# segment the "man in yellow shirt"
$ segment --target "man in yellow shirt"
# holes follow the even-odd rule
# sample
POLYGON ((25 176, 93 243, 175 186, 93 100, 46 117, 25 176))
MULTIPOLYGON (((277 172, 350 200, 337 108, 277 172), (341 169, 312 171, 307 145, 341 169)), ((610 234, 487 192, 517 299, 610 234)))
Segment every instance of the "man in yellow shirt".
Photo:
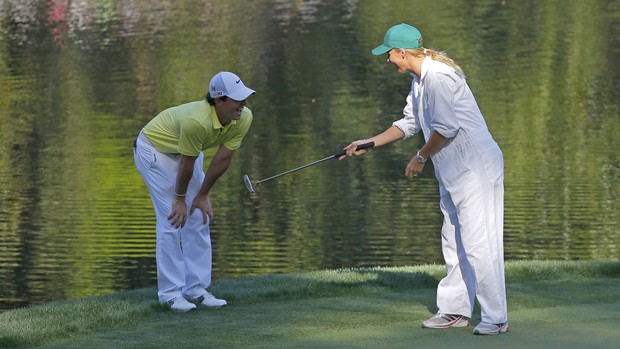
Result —
POLYGON ((228 169, 235 151, 241 144, 250 127, 253 118, 251 110, 245 106, 247 98, 256 92, 245 86, 238 76, 230 72, 220 72, 211 79, 205 101, 196 101, 170 108, 161 112, 144 127, 135 143, 134 159, 135 164, 150 192, 156 216, 156 254, 159 303, 170 305, 173 310, 185 312, 196 308, 195 303, 207 306, 222 306, 228 303, 224 300, 215 298, 207 289, 211 282, 212 256, 209 224, 214 214, 208 195, 217 179, 228 169), (205 173, 203 169, 204 158, 203 151, 214 146, 218 148, 205 173))

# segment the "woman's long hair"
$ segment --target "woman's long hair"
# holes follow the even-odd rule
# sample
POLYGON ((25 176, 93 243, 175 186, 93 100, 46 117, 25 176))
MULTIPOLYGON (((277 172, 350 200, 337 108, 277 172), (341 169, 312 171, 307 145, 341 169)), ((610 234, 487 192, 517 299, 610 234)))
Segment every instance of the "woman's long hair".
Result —
POLYGON ((402 49, 402 51, 406 52, 416 57, 420 57, 427 56, 434 60, 438 61, 447 65, 451 67, 460 75, 465 79, 465 74, 460 66, 454 62, 454 60, 447 56, 445 52, 440 51, 436 51, 432 49, 428 49, 421 47, 423 48, 409 49, 402 49))

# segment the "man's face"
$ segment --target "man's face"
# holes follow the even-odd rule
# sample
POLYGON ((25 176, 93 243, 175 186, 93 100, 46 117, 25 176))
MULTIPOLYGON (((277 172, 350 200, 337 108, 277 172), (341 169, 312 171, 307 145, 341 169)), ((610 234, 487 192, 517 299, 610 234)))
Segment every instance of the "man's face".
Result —
POLYGON ((225 101, 220 98, 215 100, 215 107, 218 118, 221 124, 225 125, 229 123, 233 120, 240 120, 242 111, 246 104, 246 100, 237 101, 227 97, 225 101))

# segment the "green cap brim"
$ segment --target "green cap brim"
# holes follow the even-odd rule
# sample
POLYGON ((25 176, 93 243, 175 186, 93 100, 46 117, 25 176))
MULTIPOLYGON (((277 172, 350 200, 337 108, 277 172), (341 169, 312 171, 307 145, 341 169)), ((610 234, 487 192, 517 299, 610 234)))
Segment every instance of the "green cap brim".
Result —
POLYGON ((382 44, 380 45, 371 51, 373 55, 381 55, 386 53, 392 49, 392 47, 390 47, 386 46, 382 44))

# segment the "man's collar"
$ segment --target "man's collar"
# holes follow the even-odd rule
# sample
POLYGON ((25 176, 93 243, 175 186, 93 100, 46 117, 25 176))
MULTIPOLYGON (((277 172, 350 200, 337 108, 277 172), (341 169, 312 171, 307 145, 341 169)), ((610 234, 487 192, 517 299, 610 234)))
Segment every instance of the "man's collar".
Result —
MULTIPOLYGON (((214 129, 221 129, 225 127, 225 126, 222 125, 217 116, 217 114, 215 110, 215 106, 210 106, 211 110, 211 114, 213 126, 214 129)), ((237 120, 232 120, 228 125, 232 124, 236 124, 237 120)))

